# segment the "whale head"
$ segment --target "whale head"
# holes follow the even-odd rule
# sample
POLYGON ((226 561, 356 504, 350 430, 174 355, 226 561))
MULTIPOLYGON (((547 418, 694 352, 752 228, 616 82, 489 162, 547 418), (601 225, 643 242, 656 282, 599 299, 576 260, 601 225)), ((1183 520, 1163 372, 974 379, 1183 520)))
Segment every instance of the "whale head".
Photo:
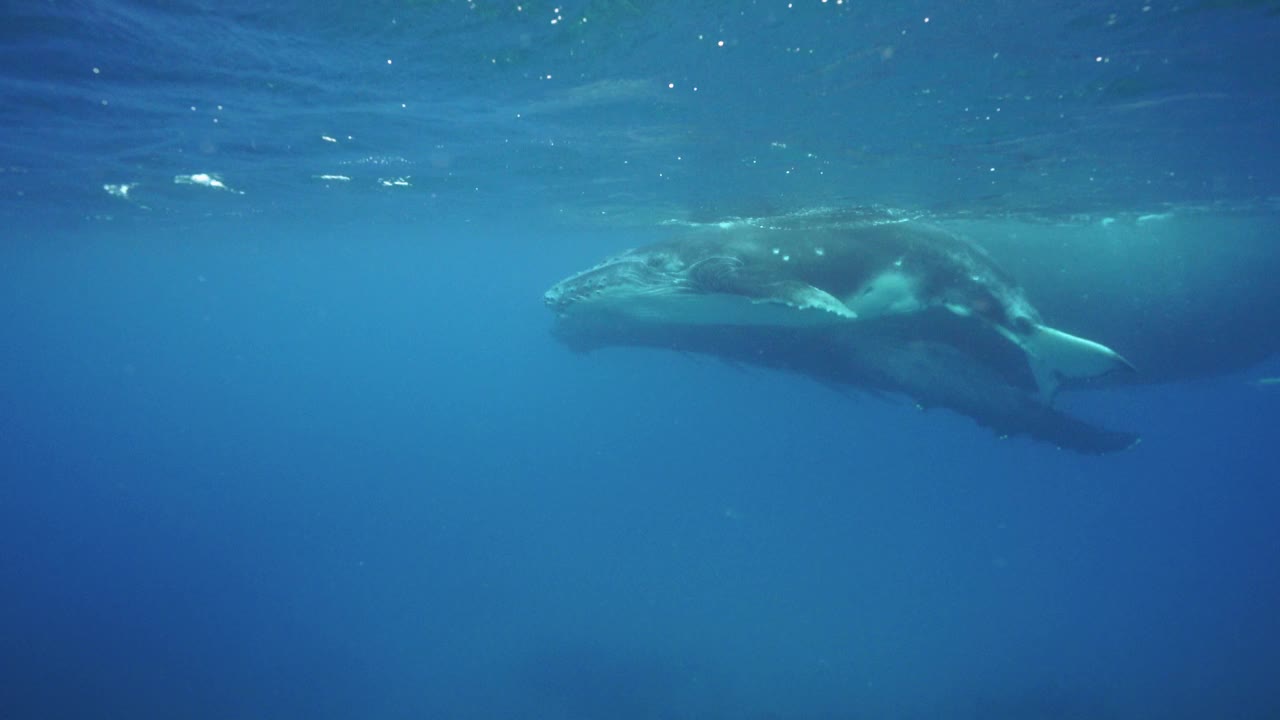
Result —
POLYGON ((628 250, 558 282, 544 293, 544 304, 562 318, 575 313, 599 311, 639 302, 645 298, 658 298, 694 292, 687 263, 676 255, 667 252, 628 250))

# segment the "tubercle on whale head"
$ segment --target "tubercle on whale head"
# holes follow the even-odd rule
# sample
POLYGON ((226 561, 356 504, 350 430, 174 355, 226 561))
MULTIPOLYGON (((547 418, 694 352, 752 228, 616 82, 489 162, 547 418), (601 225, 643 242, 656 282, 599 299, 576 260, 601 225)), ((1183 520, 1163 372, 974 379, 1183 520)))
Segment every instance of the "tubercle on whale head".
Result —
POLYGON ((630 250, 559 281, 544 293, 544 304, 554 311, 561 313, 578 303, 614 296, 678 292, 688 284, 685 264, 673 255, 653 252, 643 253, 630 250))

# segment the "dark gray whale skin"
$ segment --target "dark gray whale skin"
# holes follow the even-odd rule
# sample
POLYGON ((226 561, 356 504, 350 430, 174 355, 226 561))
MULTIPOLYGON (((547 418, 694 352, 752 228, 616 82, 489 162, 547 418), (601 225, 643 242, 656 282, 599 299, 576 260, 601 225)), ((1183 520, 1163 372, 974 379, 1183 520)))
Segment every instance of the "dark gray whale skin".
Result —
POLYGON ((1098 427, 1057 410, 1035 398, 1033 382, 1022 360, 985 333, 949 327, 955 321, 935 310, 921 317, 870 321, 871 325, 854 331, 850 329, 719 326, 634 326, 604 321, 590 328, 575 322, 557 322, 552 333, 574 351, 585 352, 612 346, 649 347, 704 354, 734 362, 796 373, 832 385, 907 396, 924 409, 939 407, 956 411, 1003 436, 1024 435, 1084 454, 1104 454, 1132 448, 1140 439, 1137 434, 1098 427), (978 338, 991 344, 981 354, 954 342, 970 343, 978 338))
POLYGON ((557 283, 543 299, 557 315, 553 334, 579 352, 610 346, 645 346, 706 354, 733 361, 797 373, 825 383, 907 396, 923 407, 943 407, 962 414, 1002 435, 1025 435, 1082 453, 1110 453, 1134 446, 1138 435, 1098 427, 1053 408, 1052 397, 1062 382, 1129 370, 1126 361, 1106 347, 1048 328, 1015 281, 977 245, 918 222, 809 230, 743 227, 698 232, 625 253, 557 283))

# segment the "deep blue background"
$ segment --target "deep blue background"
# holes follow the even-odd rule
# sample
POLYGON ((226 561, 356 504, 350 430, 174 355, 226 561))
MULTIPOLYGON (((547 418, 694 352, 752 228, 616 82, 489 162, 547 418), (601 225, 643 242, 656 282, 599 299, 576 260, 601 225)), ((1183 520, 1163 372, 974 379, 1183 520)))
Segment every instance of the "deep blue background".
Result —
POLYGON ((281 4, 60 2, 6 6, 0 26, 0 632, 0 717, 917 718, 1276 718, 1280 584, 1276 428, 1280 426, 1280 387, 1255 383, 1280 367, 1065 397, 1073 410, 1145 433, 1137 452, 1087 459, 1021 440, 999 440, 961 417, 821 387, 805 379, 655 351, 617 349, 576 356, 553 342, 539 294, 554 281, 610 252, 664 236, 662 222, 851 205, 895 206, 940 217, 1027 217, 1028 230, 1150 212, 1243 214, 1272 225, 1280 184, 1275 3, 1006 3, 846 5, 808 1, 704 4, 654 2, 281 4), (218 173, 230 191, 174 182, 192 173, 218 173))

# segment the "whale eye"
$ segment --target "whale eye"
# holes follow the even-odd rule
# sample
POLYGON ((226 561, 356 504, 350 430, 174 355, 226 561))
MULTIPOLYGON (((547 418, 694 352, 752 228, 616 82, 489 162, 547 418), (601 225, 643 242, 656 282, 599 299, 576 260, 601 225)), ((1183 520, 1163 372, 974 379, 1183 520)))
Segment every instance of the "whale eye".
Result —
POLYGON ((1012 324, 1015 331, 1020 334, 1027 335, 1033 331, 1034 327, 1032 322, 1027 316, 1018 316, 1013 319, 1012 324))

